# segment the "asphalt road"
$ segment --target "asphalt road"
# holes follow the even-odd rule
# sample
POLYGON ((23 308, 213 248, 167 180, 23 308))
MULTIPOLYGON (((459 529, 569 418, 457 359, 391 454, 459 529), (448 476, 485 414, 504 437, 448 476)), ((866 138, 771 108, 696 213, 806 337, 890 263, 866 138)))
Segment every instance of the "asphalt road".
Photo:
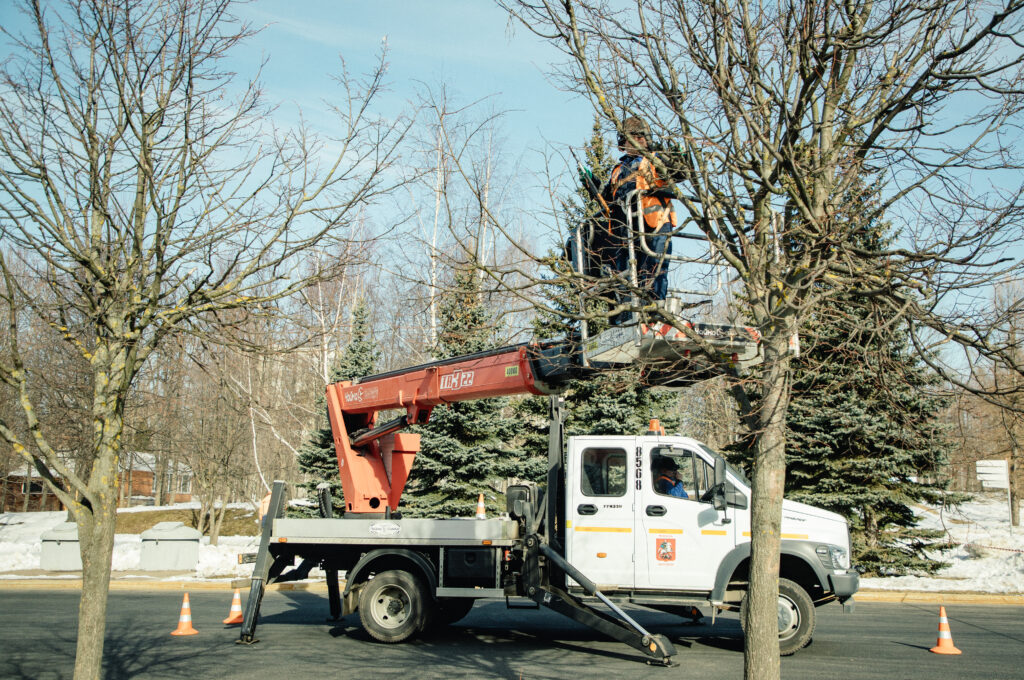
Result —
MULTIPOLYGON (((104 677, 111 679, 278 678, 284 680, 318 677, 345 678, 524 678, 741 678, 743 665, 742 640, 735 615, 720 616, 716 624, 689 625, 670 615, 642 610, 631 611, 644 627, 667 634, 678 649, 675 668, 648 667, 632 650, 546 610, 506 610, 503 602, 481 602, 460 623, 432 631, 416 642, 390 646, 369 641, 355 615, 338 622, 326 622, 326 596, 305 592, 271 592, 265 597, 256 646, 237 646, 238 626, 226 627, 219 622, 228 615, 231 593, 193 592, 190 597, 196 636, 173 637, 169 634, 177 625, 182 593, 173 592, 113 592, 110 597, 104 677)), ((958 605, 947 607, 953 638, 963 655, 950 658, 929 653, 937 638, 938 608, 932 605, 859 603, 854 613, 846 614, 835 604, 818 609, 818 625, 812 645, 781 662, 783 678, 840 678, 844 680, 910 678, 937 680, 952 678, 1002 679, 1024 678, 1024 607, 1003 605, 958 605)), ((0 590, 0 677, 40 680, 72 677, 78 592, 56 592, 0 590)))

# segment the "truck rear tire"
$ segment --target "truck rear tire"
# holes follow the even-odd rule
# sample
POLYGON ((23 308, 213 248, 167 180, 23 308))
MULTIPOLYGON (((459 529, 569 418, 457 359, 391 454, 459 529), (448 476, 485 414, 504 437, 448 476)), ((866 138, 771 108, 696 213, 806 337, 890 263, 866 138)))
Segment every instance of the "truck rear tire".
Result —
MULTIPOLYGON (((813 603, 805 590, 794 582, 780 577, 779 582, 778 619, 780 654, 785 657, 794 654, 810 642, 815 624, 815 613, 813 603)), ((747 598, 744 594, 739 613, 741 628, 745 631, 747 603, 747 598)))
POLYGON ((378 574, 363 586, 359 599, 359 612, 362 625, 369 635, 380 642, 389 643, 403 642, 418 633, 426 620, 429 597, 421 579, 405 571, 393 570, 378 574))

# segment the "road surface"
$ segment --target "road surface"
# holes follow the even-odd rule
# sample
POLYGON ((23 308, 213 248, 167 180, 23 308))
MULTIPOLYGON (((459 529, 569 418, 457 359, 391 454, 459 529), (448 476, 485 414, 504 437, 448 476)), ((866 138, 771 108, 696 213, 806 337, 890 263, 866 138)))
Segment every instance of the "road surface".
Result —
MULTIPOLYGON (((737 618, 727 613, 714 624, 689 625, 670 614, 630 610, 645 627, 667 634, 678 649, 675 668, 648 667, 633 650, 546 610, 506 610, 504 602, 482 601, 460 623, 428 632, 424 639, 400 645, 384 645, 370 641, 360 627, 357 614, 337 622, 326 622, 327 604, 325 595, 299 591, 267 593, 256 646, 237 646, 238 627, 221 625, 230 608, 231 592, 195 591, 190 596, 196 636, 172 637, 169 633, 176 627, 182 596, 176 591, 111 592, 104 672, 105 679, 275 678, 285 680, 312 678, 495 678, 525 679, 600 678, 742 678, 742 641, 737 618)), ((846 680, 907 678, 1024 679, 1024 607, 1003 605, 953 605, 947 607, 953 638, 964 655, 950 658, 929 653, 937 638, 938 606, 909 604, 858 603, 855 613, 845 615, 835 603, 818 609, 818 624, 812 645, 781 662, 783 678, 839 678, 846 680)), ((49 679, 72 677, 78 592, 0 590, 0 678, 49 679)))

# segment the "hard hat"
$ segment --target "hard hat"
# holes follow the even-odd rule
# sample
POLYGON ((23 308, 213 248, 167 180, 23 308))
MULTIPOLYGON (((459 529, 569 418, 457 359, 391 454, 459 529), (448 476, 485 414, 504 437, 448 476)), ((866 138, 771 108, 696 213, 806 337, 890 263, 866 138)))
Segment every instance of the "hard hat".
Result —
POLYGON ((649 125, 641 118, 634 116, 630 116, 623 121, 622 126, 622 135, 629 135, 638 137, 642 135, 648 139, 651 139, 651 131, 649 125))
POLYGON ((656 470, 667 470, 674 471, 678 470, 678 465, 675 460, 669 457, 661 457, 656 463, 656 470))

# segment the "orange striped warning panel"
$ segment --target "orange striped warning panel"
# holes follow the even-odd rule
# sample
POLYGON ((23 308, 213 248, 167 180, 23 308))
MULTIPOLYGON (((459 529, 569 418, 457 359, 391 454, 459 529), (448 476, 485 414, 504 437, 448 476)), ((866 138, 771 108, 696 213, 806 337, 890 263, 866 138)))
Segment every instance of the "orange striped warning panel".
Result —
POLYGON ((952 639, 947 616, 944 606, 940 606, 940 617, 938 633, 937 645, 930 649, 931 652, 946 655, 958 655, 962 654, 961 650, 955 647, 952 639))

